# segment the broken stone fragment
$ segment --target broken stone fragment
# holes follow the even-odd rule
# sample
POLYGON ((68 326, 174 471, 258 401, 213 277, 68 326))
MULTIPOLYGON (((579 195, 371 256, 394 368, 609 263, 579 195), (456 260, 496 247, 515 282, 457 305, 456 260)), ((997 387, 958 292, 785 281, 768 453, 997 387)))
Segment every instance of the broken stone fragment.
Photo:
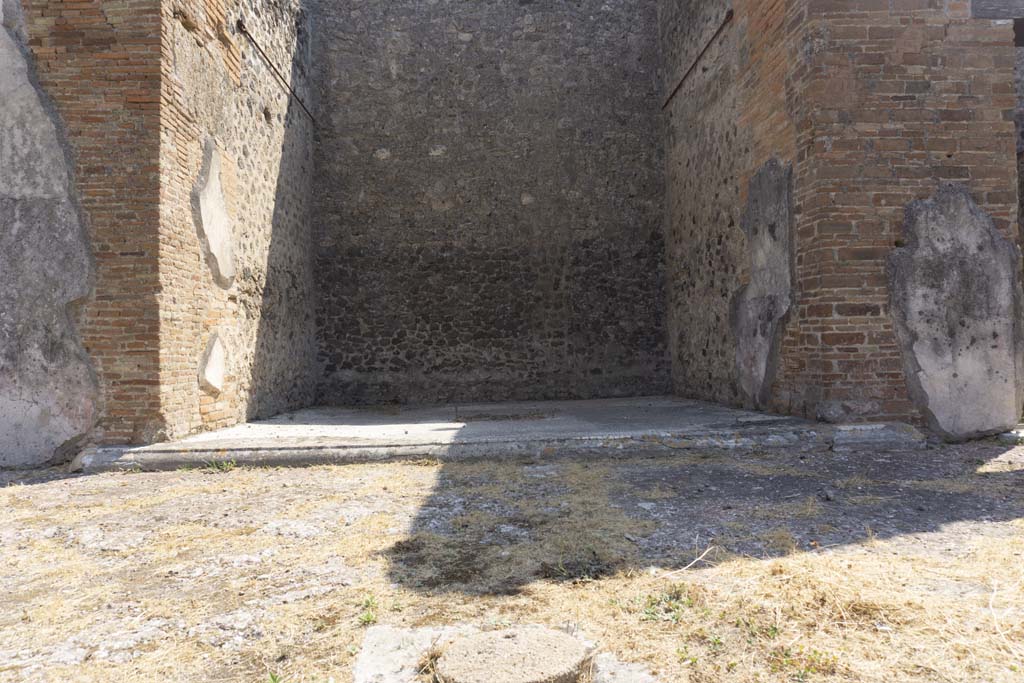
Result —
POLYGON ((904 229, 905 246, 892 251, 888 271, 893 319, 901 348, 910 396, 934 430, 952 442, 1008 431, 1018 423, 1022 408, 1022 319, 1019 248, 998 231, 992 219, 976 204, 965 186, 947 183, 931 199, 913 202, 907 207, 904 229))
POLYGON ((226 372, 227 358, 225 347, 216 333, 208 343, 200 367, 199 381, 202 388, 217 395, 223 390, 226 372))
POLYGON ((742 220, 742 227, 747 236, 751 265, 750 282, 738 291, 732 302, 731 325, 736 342, 735 361, 740 386, 749 407, 767 408, 778 358, 782 331, 791 306, 792 275, 791 236, 792 229, 791 194, 791 168, 774 159, 766 163, 750 180, 748 200, 742 220))
POLYGON ((233 255, 232 222, 228 211, 221 180, 221 171, 222 163, 220 151, 212 140, 208 140, 204 148, 203 163, 192 196, 193 214, 205 258, 217 283, 224 288, 230 287, 235 277, 235 269, 233 255))

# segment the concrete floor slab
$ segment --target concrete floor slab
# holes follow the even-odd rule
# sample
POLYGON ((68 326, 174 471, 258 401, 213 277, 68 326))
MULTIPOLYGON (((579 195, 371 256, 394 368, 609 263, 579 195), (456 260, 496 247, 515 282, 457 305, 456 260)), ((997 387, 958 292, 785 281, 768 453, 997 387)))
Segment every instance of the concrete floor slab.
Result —
POLYGON ((533 456, 645 450, 669 452, 689 448, 761 448, 821 445, 827 430, 810 421, 741 410, 671 396, 577 401, 515 402, 424 407, 344 408, 320 407, 296 411, 272 418, 147 447, 94 449, 81 455, 75 465, 87 471, 118 469, 164 470, 228 460, 251 465, 307 465, 423 458, 445 461, 513 456, 533 456))

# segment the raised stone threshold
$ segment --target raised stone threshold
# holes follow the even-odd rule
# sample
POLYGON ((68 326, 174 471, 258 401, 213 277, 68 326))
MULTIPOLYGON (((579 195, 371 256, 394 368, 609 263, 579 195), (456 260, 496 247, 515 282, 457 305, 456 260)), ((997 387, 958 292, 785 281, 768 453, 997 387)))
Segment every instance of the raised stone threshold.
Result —
POLYGON ((89 449, 76 458, 74 468, 87 471, 122 470, 170 470, 228 461, 247 466, 298 466, 424 459, 447 461, 517 457, 599 456, 634 455, 639 451, 660 454, 696 449, 745 449, 796 448, 800 449, 849 448, 903 449, 925 447, 926 440, 915 428, 902 424, 831 425, 800 419, 735 409, 673 396, 575 401, 517 402, 436 406, 350 409, 323 407, 296 411, 272 418, 151 446, 89 449))

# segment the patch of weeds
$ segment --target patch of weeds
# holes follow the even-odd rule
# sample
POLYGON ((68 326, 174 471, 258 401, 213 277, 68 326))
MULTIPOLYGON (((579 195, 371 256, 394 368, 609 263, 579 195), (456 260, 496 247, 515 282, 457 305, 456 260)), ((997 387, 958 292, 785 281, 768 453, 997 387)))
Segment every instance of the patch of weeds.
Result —
POLYGON ((885 502, 887 498, 875 495, 859 495, 857 496, 851 496, 849 499, 850 503, 854 505, 865 506, 874 506, 879 505, 885 502))
POLYGON ((798 542, 790 530, 783 527, 778 527, 762 534, 761 538, 764 542, 770 551, 780 554, 790 554, 796 551, 798 547, 798 542))
POLYGON ((768 665, 772 672, 784 674, 788 680, 797 683, 802 683, 809 680, 811 676, 820 675, 833 675, 838 673, 838 661, 835 656, 814 649, 808 650, 802 648, 777 647, 769 653, 768 665))
POLYGON ((268 675, 267 683, 283 683, 284 679, 274 672, 269 672, 268 675))
POLYGON ((741 617, 736 620, 735 624, 736 628, 746 634, 749 644, 751 644, 756 640, 773 640, 780 634, 780 630, 778 626, 774 624, 763 624, 745 617, 741 617))
POLYGON ((683 620, 683 616, 686 610, 694 607, 695 601, 688 586, 684 584, 675 584, 666 591, 653 595, 649 595, 644 598, 640 609, 641 621, 654 622, 663 622, 678 624, 683 620))
POLYGON ((663 500, 676 498, 678 494, 673 488, 660 483, 648 490, 637 493, 642 498, 646 500, 663 500))
POLYGON ((841 479, 835 482, 836 487, 844 490, 859 489, 872 485, 874 481, 866 477, 857 475, 841 479))
POLYGON ((820 516, 823 511, 822 506, 817 497, 813 496, 808 496, 800 503, 795 506, 794 513, 797 517, 812 518, 820 516))
POLYGON ((714 654, 718 654, 725 650, 725 643, 721 636, 714 634, 705 636, 705 642, 709 650, 714 654))
POLYGON ((237 464, 235 460, 216 460, 205 463, 204 471, 212 473, 225 473, 233 471, 237 468, 237 464))
POLYGON ((417 673, 418 679, 424 683, 435 683, 438 679, 436 671, 437 663, 443 653, 441 649, 435 642, 427 651, 423 656, 420 661, 417 668, 417 673))
POLYGON ((539 576, 546 579, 558 581, 566 581, 575 584, 590 582, 613 574, 615 570, 613 565, 601 559, 595 550, 584 551, 581 556, 570 559, 560 558, 556 563, 542 562, 538 571, 539 576))
POLYGON ((362 626, 369 626, 377 623, 377 615, 376 611, 378 606, 377 599, 372 595, 368 595, 363 601, 360 606, 363 610, 358 617, 359 624, 362 626))
POLYGON ((699 660, 697 656, 689 652, 688 648, 684 646, 684 647, 677 649, 676 654, 678 661, 683 664, 690 666, 696 666, 699 660))

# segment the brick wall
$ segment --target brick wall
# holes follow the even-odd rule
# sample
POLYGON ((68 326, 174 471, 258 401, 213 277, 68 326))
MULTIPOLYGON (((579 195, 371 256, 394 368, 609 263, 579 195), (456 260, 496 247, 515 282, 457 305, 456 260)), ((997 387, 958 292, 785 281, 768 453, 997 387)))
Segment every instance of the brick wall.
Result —
POLYGON ((1010 23, 970 19, 968 3, 927 0, 841 2, 813 0, 808 3, 808 71, 802 91, 801 159, 796 170, 801 210, 798 228, 797 279, 801 295, 797 318, 799 325, 786 339, 786 368, 777 393, 777 408, 830 419, 919 419, 916 408, 911 405, 890 315, 885 261, 899 240, 905 208, 911 201, 932 196, 942 181, 966 183, 975 199, 1007 235, 1017 238, 1017 205, 1013 111, 1015 107, 1013 33, 1010 23))
POLYGON ((106 442, 147 442, 162 432, 158 383, 158 347, 160 330, 156 302, 159 285, 158 242, 160 55, 160 9, 157 0, 82 0, 74 2, 24 0, 25 23, 38 78, 63 121, 72 150, 77 190, 95 261, 94 290, 77 313, 83 344, 93 360, 101 392, 101 416, 93 438, 106 442))
POLYGON ((769 407, 776 411, 834 420, 921 419, 908 395, 903 360, 893 331, 885 263, 899 242, 904 211, 911 201, 932 196, 942 182, 962 182, 1008 236, 1017 235, 1017 200, 1014 135, 1013 31, 1010 23, 969 18, 969 3, 934 0, 782 0, 743 2, 666 0, 661 6, 662 50, 666 60, 664 93, 679 89, 667 107, 669 324, 675 390, 681 394, 738 404, 744 402, 737 380, 735 330, 730 327, 730 301, 751 278, 749 244, 740 227, 751 177, 772 157, 793 166, 793 306, 784 327, 769 407), (716 36, 715 31, 729 6, 735 17, 716 36), (694 65, 680 87, 679 80, 694 65))

